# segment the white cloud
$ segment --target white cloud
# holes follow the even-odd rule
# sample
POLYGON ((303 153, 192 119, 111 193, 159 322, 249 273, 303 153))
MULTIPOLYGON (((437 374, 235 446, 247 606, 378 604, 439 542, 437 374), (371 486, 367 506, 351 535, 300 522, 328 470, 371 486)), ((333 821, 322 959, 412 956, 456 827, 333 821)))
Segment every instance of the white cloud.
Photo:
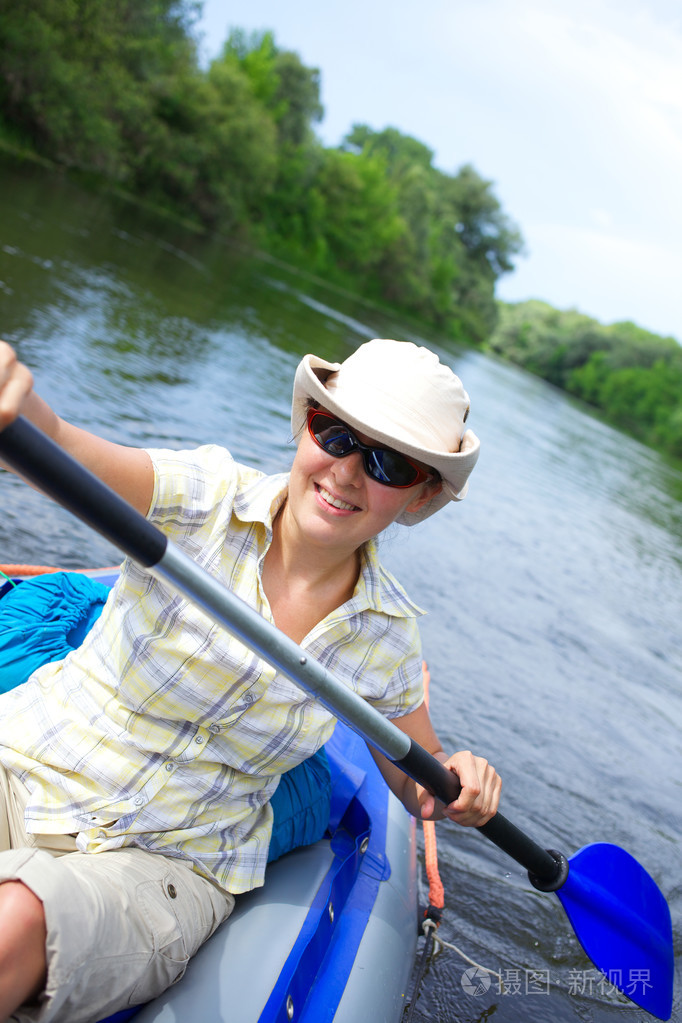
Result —
POLYGON ((521 264, 517 273, 503 281, 498 289, 500 297, 512 302, 537 297, 561 308, 577 308, 605 322, 631 320, 655 332, 680 337, 670 325, 679 322, 679 283, 682 278, 682 251, 653 242, 642 241, 596 227, 588 228, 560 223, 532 225, 528 235, 533 250, 535 266, 521 264), (578 274, 581 282, 580 295, 576 298, 575 281, 578 274))

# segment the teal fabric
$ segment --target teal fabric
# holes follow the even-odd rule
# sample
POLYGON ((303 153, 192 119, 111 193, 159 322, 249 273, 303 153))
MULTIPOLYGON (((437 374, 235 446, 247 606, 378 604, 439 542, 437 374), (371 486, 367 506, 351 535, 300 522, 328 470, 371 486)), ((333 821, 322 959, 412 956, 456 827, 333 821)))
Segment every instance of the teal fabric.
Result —
POLYGON ((317 753, 283 775, 270 803, 273 813, 273 827, 267 862, 272 862, 296 847, 312 844, 324 836, 329 823, 331 799, 331 771, 326 751, 323 746, 317 753))
MULTIPOLYGON (((79 573, 60 572, 26 580, 13 587, 3 586, 0 595, 0 692, 5 692, 26 681, 35 670, 46 663, 62 659, 80 645, 101 612, 109 592, 108 587, 79 573)), ((328 826, 331 800, 331 773, 326 752, 323 747, 315 755, 283 775, 271 801, 273 829, 267 862, 272 862, 294 848, 312 843, 323 837, 328 826)))
POLYGON ((63 659, 70 652, 79 646, 101 612, 109 592, 106 586, 81 574, 60 572, 26 580, 7 590, 0 601, 0 692, 5 692, 26 681, 35 670, 46 663, 63 659))

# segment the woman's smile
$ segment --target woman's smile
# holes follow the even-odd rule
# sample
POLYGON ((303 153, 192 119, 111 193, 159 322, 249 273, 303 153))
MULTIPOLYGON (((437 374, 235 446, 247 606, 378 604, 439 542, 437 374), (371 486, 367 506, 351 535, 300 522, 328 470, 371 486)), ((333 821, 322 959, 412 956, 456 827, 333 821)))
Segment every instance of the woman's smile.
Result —
POLYGON ((356 512, 360 510, 358 506, 334 495, 320 484, 315 483, 314 486, 316 492, 325 504, 330 506, 339 511, 346 512, 356 512))

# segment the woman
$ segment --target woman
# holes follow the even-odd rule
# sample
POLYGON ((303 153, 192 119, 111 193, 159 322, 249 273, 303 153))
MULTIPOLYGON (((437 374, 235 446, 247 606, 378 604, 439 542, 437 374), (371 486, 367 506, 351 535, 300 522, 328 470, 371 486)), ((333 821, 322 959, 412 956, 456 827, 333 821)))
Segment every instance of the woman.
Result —
MULTIPOLYGON (((127 561, 100 619, 81 647, 63 661, 45 667, 0 701, 0 777, 6 821, 0 868, 0 1018, 89 1020, 152 998, 182 975, 188 959, 232 910, 235 894, 262 884, 271 826, 269 801, 282 773, 309 757, 330 737, 335 721, 327 711, 160 582, 127 561)), ((21 412, 162 528, 179 546, 458 774, 463 792, 446 809, 377 753, 376 759, 390 787, 412 813, 478 827, 497 810, 501 781, 488 762, 465 751, 446 757, 424 706, 416 607, 378 561, 376 537, 395 520, 412 525, 464 494, 478 451, 478 439, 464 427, 470 403, 459 379, 429 351, 409 343, 376 340, 363 345, 340 366, 306 355, 296 373, 291 421, 298 444, 290 474, 270 477, 235 463, 224 449, 209 445, 192 452, 146 451, 112 444, 65 423, 33 392, 30 372, 0 343, 0 428, 21 412)))

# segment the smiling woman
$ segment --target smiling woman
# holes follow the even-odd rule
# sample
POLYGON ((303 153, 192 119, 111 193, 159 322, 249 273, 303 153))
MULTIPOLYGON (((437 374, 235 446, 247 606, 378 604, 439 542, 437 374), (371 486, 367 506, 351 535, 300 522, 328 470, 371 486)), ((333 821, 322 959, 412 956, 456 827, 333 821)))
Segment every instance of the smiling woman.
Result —
MULTIPOLYGON (((235 895, 262 885, 272 829, 271 799, 282 775, 315 754, 334 732, 335 717, 233 636, 211 628, 204 615, 163 581, 127 560, 100 616, 81 646, 64 660, 45 665, 0 701, 0 779, 9 804, 18 806, 0 860, 0 975, 0 1019, 41 992, 40 1020, 87 1020, 154 997, 181 976, 189 958, 232 911, 235 895), (88 953, 106 931, 106 968, 88 953), (16 950, 21 949, 28 966, 17 983, 16 950), (74 905, 79 907, 79 935, 69 929, 74 905), (206 923, 197 935, 193 921, 199 916, 206 923), (66 840, 71 855, 58 858, 66 840), (174 901, 169 920, 168 891, 174 901)), ((32 390, 32 378, 8 346, 0 343, 0 424, 25 415, 162 529, 166 537, 307 652, 458 775, 462 789, 456 800, 445 808, 379 753, 373 755, 390 788, 412 814, 478 827, 497 811, 501 780, 486 760, 463 751, 446 756, 423 703, 421 648, 416 620, 420 611, 379 561, 376 536, 394 520, 415 524, 449 501, 463 499, 479 442, 465 424, 470 402, 458 378, 429 351, 406 342, 378 340, 363 345, 341 365, 306 355, 296 374, 291 422, 300 440, 290 475, 268 476, 235 462, 227 450, 210 444, 193 451, 141 450, 108 442, 62 421, 32 390), (338 417, 348 450, 329 452, 305 426, 311 398, 338 417)), ((30 1020, 38 1013, 26 1003, 20 1018, 30 1020)))
POLYGON ((480 443, 471 430, 464 430, 470 402, 460 380, 427 349, 389 340, 375 340, 362 346, 341 365, 308 355, 302 360, 295 377, 291 427, 300 440, 290 475, 289 498, 274 526, 282 535, 264 566, 275 623, 301 640, 318 619, 320 605, 330 611, 351 598, 359 578, 366 545, 394 521, 411 525, 429 516, 449 501, 465 497, 468 476, 476 462, 480 443), (328 411, 310 407, 311 401, 328 411))

